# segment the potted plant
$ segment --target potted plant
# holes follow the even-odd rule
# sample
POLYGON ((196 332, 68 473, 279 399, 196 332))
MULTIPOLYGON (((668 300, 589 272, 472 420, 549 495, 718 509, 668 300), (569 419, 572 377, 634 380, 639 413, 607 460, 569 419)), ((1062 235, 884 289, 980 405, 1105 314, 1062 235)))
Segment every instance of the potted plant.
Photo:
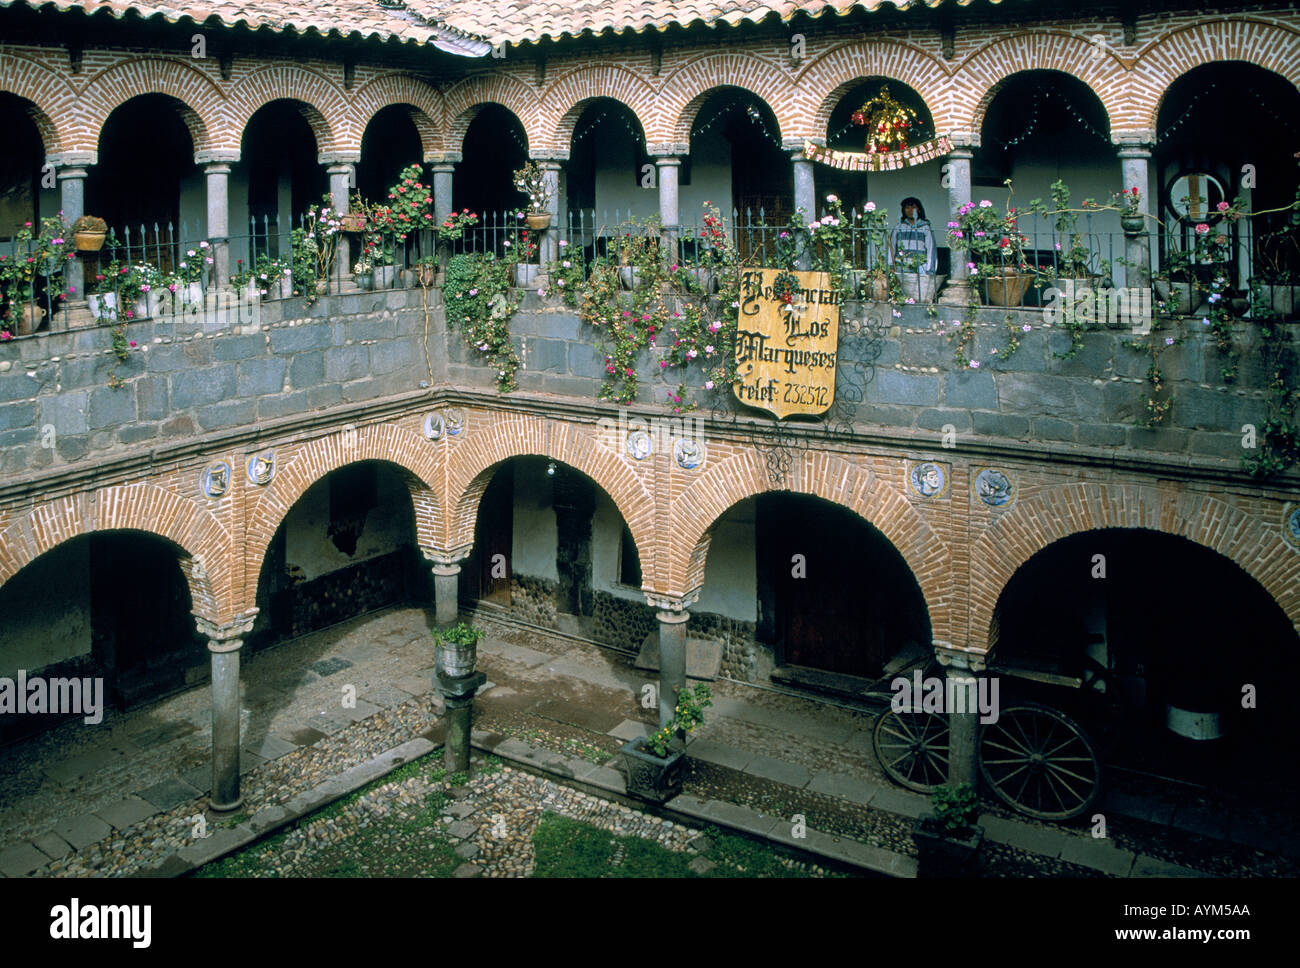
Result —
POLYGON ((712 704, 711 694, 706 684, 698 683, 693 687, 679 688, 673 718, 658 731, 624 745, 621 749, 627 774, 627 794, 661 804, 681 792, 684 749, 677 745, 703 721, 703 710, 712 704))
POLYGON ((256 265, 249 282, 251 288, 250 297, 256 296, 260 299, 286 299, 292 297, 294 290, 294 267, 292 263, 262 254, 257 259, 256 265))
POLYGON ((528 196, 529 204, 525 216, 529 228, 535 231, 546 229, 551 224, 551 214, 547 208, 553 195, 546 183, 545 175, 535 161, 528 160, 522 168, 514 172, 514 185, 519 191, 528 196))
POLYGON ((912 835, 919 854, 918 877, 972 877, 978 873, 979 852, 985 832, 975 822, 979 812, 979 799, 970 783, 962 783, 953 788, 939 786, 931 794, 934 816, 919 818, 914 825, 912 835))
POLYGON ((177 264, 176 270, 166 282, 166 287, 172 295, 179 298, 183 307, 202 306, 204 295, 202 281, 208 266, 212 264, 211 248, 207 240, 199 243, 198 247, 187 250, 184 259, 177 264))
POLYGON ((866 270, 856 270, 851 273, 848 282, 854 296, 861 294, 872 301, 884 302, 889 300, 891 291, 891 272, 889 262, 890 229, 887 209, 879 208, 874 202, 868 201, 862 213, 855 213, 855 217, 862 221, 861 230, 867 241, 866 270))
POLYGON ((75 220, 72 227, 75 248, 79 251, 97 252, 102 248, 108 231, 106 222, 99 217, 84 215, 75 220))
POLYGON ((935 301, 936 293, 947 276, 920 271, 926 260, 925 253, 910 251, 901 254, 898 258, 896 270, 904 298, 920 304, 931 304, 935 301))
POLYGON ((1140 210, 1141 195, 1138 187, 1134 186, 1113 195, 1112 202, 1119 210, 1121 229, 1126 236, 1132 237, 1142 234, 1146 229, 1146 217, 1140 210))
POLYGON ((373 263, 368 252, 363 250, 354 263, 352 269, 354 283, 362 290, 371 290, 374 286, 373 263))
POLYGON ((460 622, 453 626, 433 630, 433 637, 435 642, 436 669, 448 678, 460 678, 474 674, 476 663, 476 644, 482 633, 476 628, 460 622))
POLYGON ((432 186, 424 182, 421 164, 408 166, 400 172, 398 182, 389 188, 387 204, 375 205, 368 210, 368 228, 373 231, 392 232, 396 241, 404 243, 411 233, 434 228, 432 186))
POLYGON ((536 288, 540 265, 536 261, 538 250, 537 234, 526 227, 526 213, 517 209, 512 215, 512 223, 509 237, 503 244, 506 249, 506 259, 515 263, 515 284, 517 288, 526 289, 536 288))
POLYGON ((0 283, 3 287, 4 301, 9 308, 13 335, 26 335, 38 331, 45 323, 46 317, 65 296, 61 289, 62 275, 68 258, 74 258, 74 252, 68 251, 67 228, 58 217, 46 217, 36 229, 29 221, 15 234, 12 255, 6 255, 0 263, 0 283))
MULTIPOLYGON (((1073 283, 1073 291, 1094 287, 1099 276, 1092 266, 1093 254, 1085 243, 1086 237, 1077 232, 1078 211, 1069 209, 1070 191, 1063 181, 1057 180, 1051 184, 1052 209, 1048 210, 1041 199, 1031 200, 1029 207, 1030 211, 1044 218, 1052 218, 1054 251, 1059 253, 1052 285, 1064 292, 1071 291, 1067 283, 1073 283)), ((1087 199, 1082 203, 1083 209, 1100 209, 1092 199, 1087 199)))
POLYGON ((968 202, 959 208, 955 220, 950 222, 948 236, 953 247, 968 254, 972 280, 983 293, 985 304, 1006 307, 1018 306, 1035 278, 1024 256, 1023 247, 1028 241, 1018 230, 1015 208, 1011 208, 1004 214, 986 199, 978 203, 968 202))

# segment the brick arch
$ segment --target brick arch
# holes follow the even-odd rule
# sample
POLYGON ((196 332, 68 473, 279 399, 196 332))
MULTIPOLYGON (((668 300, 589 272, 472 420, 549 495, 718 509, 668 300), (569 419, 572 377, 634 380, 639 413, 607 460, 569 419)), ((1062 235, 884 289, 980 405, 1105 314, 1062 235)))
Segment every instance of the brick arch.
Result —
POLYGON ((1018 74, 1034 70, 1052 70, 1067 74, 1082 82, 1098 97, 1111 130, 1123 128, 1132 120, 1134 113, 1130 104, 1131 80, 1126 65, 1107 48, 1100 58, 1094 56, 1097 48, 1082 37, 1051 31, 1042 31, 995 40, 964 60, 952 78, 947 115, 951 120, 953 131, 980 133, 988 106, 1007 81, 1018 74))
POLYGON ((136 96, 153 93, 166 95, 181 103, 180 114, 190 132, 194 151, 199 151, 220 147, 228 125, 223 97, 217 85, 204 73, 182 61, 158 58, 141 58, 122 61, 101 71, 86 81, 84 115, 92 130, 93 143, 77 146, 86 150, 96 150, 102 130, 112 111, 136 96))
POLYGON ((442 96, 434 87, 419 79, 405 74, 389 73, 369 81, 356 92, 351 101, 351 111, 360 127, 362 136, 375 114, 384 108, 393 105, 401 105, 407 108, 421 140, 423 153, 427 157, 442 150, 441 127, 445 111, 442 96))
POLYGON ((792 126, 789 137, 827 138, 831 115, 840 100, 853 88, 866 78, 880 76, 910 88, 922 99, 930 113, 936 133, 952 130, 952 121, 947 113, 950 108, 949 70, 944 63, 914 46, 895 41, 855 41, 828 50, 809 63, 795 77, 795 99, 800 117, 798 123, 792 126))
MULTIPOLYGON (((278 457, 273 480, 263 488, 248 487, 242 597, 245 609, 255 604, 258 580, 267 549, 284 518, 307 490, 334 470, 362 461, 379 461, 394 465, 401 470, 411 495, 415 516, 417 542, 421 548, 434 544, 442 506, 435 484, 441 475, 434 447, 421 435, 395 424, 377 424, 339 431, 314 439, 297 449, 281 464, 278 457)), ((245 472, 242 466, 235 469, 237 474, 245 472)))
POLYGON ((269 102, 283 99, 297 102, 316 139, 318 152, 359 152, 362 124, 350 109, 342 91, 322 73, 294 64, 277 64, 256 70, 236 83, 230 93, 228 104, 228 128, 221 147, 236 150, 240 149, 243 135, 254 113, 269 102))
POLYGON ((643 119, 648 142, 689 144, 691 129, 701 107, 709 95, 723 87, 738 87, 758 97, 771 109, 778 127, 777 138, 784 140, 784 133, 799 127, 799 115, 805 106, 797 102, 798 93, 783 72, 768 60, 736 51, 705 55, 683 66, 668 77, 656 99, 657 111, 648 119, 643 119))
POLYGON ((494 414, 491 425, 477 432, 471 427, 468 436, 451 444, 448 460, 448 513, 441 547, 448 551, 467 552, 472 547, 479 503, 499 463, 516 456, 539 456, 565 463, 589 477, 610 497, 630 530, 642 561, 644 584, 653 587, 656 542, 655 531, 655 500, 645 481, 626 461, 600 443, 601 434, 588 425, 547 420, 538 416, 519 414, 494 414))
POLYGON ((728 509, 740 501, 763 492, 779 490, 816 496, 846 508, 883 533, 906 563, 921 590, 935 640, 951 641, 952 555, 947 542, 934 531, 903 494, 901 475, 895 488, 874 480, 870 469, 829 453, 805 454, 790 468, 787 487, 772 488, 766 463, 760 453, 748 449, 719 462, 708 462, 704 473, 673 501, 682 519, 673 527, 668 586, 662 590, 671 598, 694 595, 704 584, 706 561, 714 525, 728 509))
POLYGON ((575 126, 590 101, 597 98, 609 98, 619 102, 636 118, 644 134, 648 117, 652 115, 657 92, 651 85, 630 70, 609 65, 576 69, 566 74, 547 90, 542 106, 540 125, 547 139, 536 147, 540 149, 569 150, 575 126))
POLYGON ((541 121, 541 105, 535 92, 515 77, 503 74, 467 78, 445 92, 445 126, 443 136, 443 151, 462 152, 465 137, 470 124, 483 105, 490 103, 499 104, 512 112, 524 128, 527 144, 530 149, 547 141, 547 133, 541 121))
POLYGON ((1280 513, 1273 513, 1269 504, 1260 502, 1260 512, 1251 512, 1235 504, 1197 491, 1172 494, 1153 486, 1131 484, 1074 483, 1040 489, 1020 499, 971 543, 970 617, 971 647, 984 650, 990 640, 997 603, 1008 582, 1020 567, 1054 542, 1078 533, 1109 528, 1145 529, 1182 537, 1225 556, 1257 581, 1285 612, 1300 633, 1300 557, 1286 545, 1280 533, 1280 513))
POLYGON ((137 531, 163 538, 181 550, 177 558, 191 594, 193 612, 215 623, 224 620, 235 613, 230 537, 226 528, 201 504, 155 484, 135 483, 108 487, 92 493, 84 492, 41 504, 15 518, 0 535, 0 585, 38 557, 73 538, 98 531, 123 530, 137 531))
POLYGON ((1169 88, 1184 74, 1204 64, 1226 61, 1243 61, 1279 74, 1300 90, 1300 32, 1293 28, 1246 19, 1208 21, 1171 30, 1139 53, 1134 72, 1144 83, 1130 92, 1131 109, 1137 116, 1135 127, 1153 132, 1157 130, 1159 112, 1169 88))
POLYGON ((47 154, 68 150, 88 137, 89 126, 83 121, 76 91, 66 80, 48 68, 31 59, 0 51, 0 91, 16 95, 27 103, 27 110, 37 127, 47 154))

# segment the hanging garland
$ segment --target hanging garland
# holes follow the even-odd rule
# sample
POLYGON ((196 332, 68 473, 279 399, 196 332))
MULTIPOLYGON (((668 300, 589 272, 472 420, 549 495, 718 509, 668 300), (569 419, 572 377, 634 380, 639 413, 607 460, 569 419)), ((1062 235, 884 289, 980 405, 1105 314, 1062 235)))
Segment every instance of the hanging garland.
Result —
POLYGON ((917 120, 917 112, 901 104, 889 93, 888 86, 883 84, 878 94, 864 103, 852 116, 853 123, 867 128, 868 139, 864 149, 869 155, 903 150, 908 147, 908 137, 917 120))

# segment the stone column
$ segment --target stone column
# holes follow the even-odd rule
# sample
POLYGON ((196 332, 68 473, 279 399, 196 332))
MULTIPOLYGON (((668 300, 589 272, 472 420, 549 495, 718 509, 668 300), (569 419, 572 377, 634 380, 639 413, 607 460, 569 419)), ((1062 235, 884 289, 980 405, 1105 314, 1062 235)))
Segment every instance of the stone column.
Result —
POLYGON ((456 623, 459 615, 458 594, 461 565, 458 561, 450 564, 435 564, 432 568, 435 586, 435 620, 438 627, 445 627, 456 623))
MULTIPOLYGON (((803 209, 805 216, 805 222, 810 223, 818 218, 817 213, 815 181, 813 163, 800 148, 792 153, 794 204, 796 210, 803 209)), ((799 269, 804 270, 811 268, 811 253, 805 251, 798 260, 799 269)))
POLYGON ((205 167, 207 198, 208 239, 212 249, 214 287, 225 288, 230 284, 228 182, 231 167, 227 163, 212 163, 205 167))
POLYGON ((656 616, 659 622, 660 670, 659 695, 659 725, 662 729, 673 718, 679 689, 686 686, 686 634, 689 612, 684 609, 680 611, 659 611, 656 616))
MULTIPOLYGON (((439 227, 453 211, 453 177, 456 165, 462 158, 461 153, 442 152, 426 154, 425 159, 430 165, 433 190, 434 206, 433 212, 435 224, 439 227)), ((438 246, 440 265, 445 265, 450 252, 444 246, 438 246)))
POLYGON ((546 210, 551 216, 551 226, 541 233, 539 240, 539 251, 538 258, 543 270, 552 262, 558 261, 559 255, 558 243, 560 236, 559 209, 559 187, 562 168, 561 160, 549 159, 538 162, 543 173, 544 183, 551 193, 546 210))
MULTIPOLYGON (((78 164, 58 165, 57 175, 60 191, 60 202, 63 220, 70 227, 79 218, 85 214, 84 199, 84 186, 87 175, 86 167, 78 164)), ((86 295, 84 279, 84 265, 79 257, 67 261, 65 272, 65 291, 69 293, 72 299, 84 299, 86 295)))
MULTIPOLYGON (((979 786, 978 745, 980 718, 977 701, 979 680, 977 673, 984 670, 984 654, 957 649, 938 641, 934 645, 940 663, 944 666, 946 676, 952 683, 951 695, 960 693, 968 699, 962 712, 947 711, 950 739, 948 784, 952 786, 969 782, 978 792, 979 786)), ((945 689, 945 695, 951 694, 945 689)))
MULTIPOLYGON (((1142 195, 1139 209, 1145 216, 1150 214, 1148 191, 1149 181, 1150 146, 1145 144, 1130 144, 1119 147, 1118 153, 1121 163, 1121 188, 1126 190, 1136 186, 1142 195)), ((1125 286, 1133 288, 1148 288, 1151 284, 1150 248, 1149 244, 1151 223, 1148 218, 1146 231, 1138 235, 1125 236, 1125 259, 1130 265, 1125 267, 1125 286)))
MULTIPOLYGON (((945 239, 947 222, 954 219, 959 209, 971 200, 971 167, 973 156, 973 146, 962 144, 954 147, 947 157, 949 202, 949 218, 943 220, 944 227, 936 232, 936 245, 945 239)), ((939 302, 944 304, 967 306, 970 301, 970 274, 967 264, 970 253, 951 247, 951 271, 939 302)))
POLYGON ((680 237, 680 218, 679 187, 680 157, 664 155, 655 157, 660 216, 663 233, 662 237, 663 255, 670 265, 677 261, 677 243, 680 237))
MULTIPOLYGON (((354 180, 354 168, 360 159, 359 153, 338 152, 319 154, 319 163, 326 167, 329 178, 331 202, 336 214, 341 216, 349 211, 349 199, 350 187, 354 180)), ((350 244, 346 234, 339 233, 334 272, 340 281, 351 276, 350 244)))
POLYGON ((241 742, 240 734, 239 653, 244 638, 251 629, 258 610, 251 609, 225 624, 217 625, 201 616, 195 616, 199 632, 207 638, 211 661, 211 689, 213 746, 210 809, 215 812, 225 813, 237 810, 244 802, 239 785, 240 769, 239 758, 241 742))

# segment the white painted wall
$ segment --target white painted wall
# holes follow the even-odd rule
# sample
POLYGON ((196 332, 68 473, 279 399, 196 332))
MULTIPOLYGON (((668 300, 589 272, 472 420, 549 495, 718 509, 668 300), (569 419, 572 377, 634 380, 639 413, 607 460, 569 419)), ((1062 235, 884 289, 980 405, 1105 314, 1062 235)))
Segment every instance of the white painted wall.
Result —
POLYGON ((354 555, 350 557, 339 550, 326 534, 329 521, 329 483, 328 478, 311 487, 293 507, 285 520, 285 550, 286 566, 296 565, 302 569, 306 580, 311 580, 341 568, 390 553, 414 541, 413 514, 408 489, 395 472, 381 468, 378 474, 378 505, 370 509, 354 555))
POLYGON ((33 672, 55 663, 91 652, 89 541, 79 540, 58 549, 55 555, 38 559, 0 587, 0 606, 4 617, 0 627, 0 676, 13 678, 19 669, 33 672))
POLYGON ((746 621, 757 621, 757 580, 755 515, 756 499, 750 498, 735 505, 724 514, 715 527, 706 563, 705 580, 699 600, 692 610, 711 613, 746 621))
POLYGON ((553 581, 558 580, 556 557, 558 531, 553 504, 553 479, 545 475, 545 464, 537 461, 517 461, 514 466, 514 510, 512 560, 514 570, 517 574, 537 577, 553 581))

